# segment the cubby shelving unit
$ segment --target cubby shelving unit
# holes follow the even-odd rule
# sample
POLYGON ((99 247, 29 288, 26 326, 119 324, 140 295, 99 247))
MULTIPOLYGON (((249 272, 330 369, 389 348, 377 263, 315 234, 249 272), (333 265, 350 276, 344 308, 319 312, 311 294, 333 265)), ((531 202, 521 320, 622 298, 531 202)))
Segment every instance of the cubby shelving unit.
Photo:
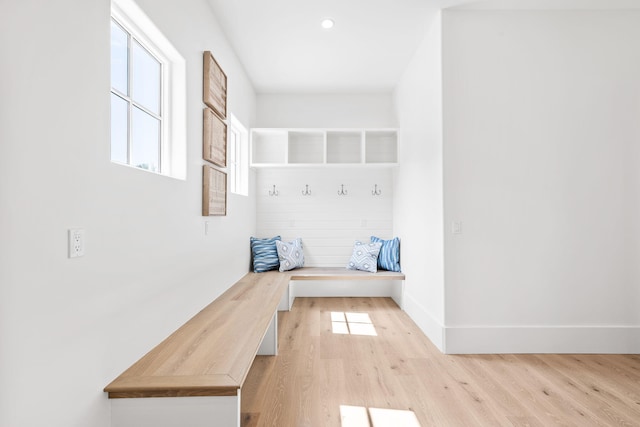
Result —
POLYGON ((253 163, 253 159, 258 159, 258 162, 264 164, 288 164, 288 132, 285 130, 262 130, 259 132, 252 132, 251 137, 251 157, 253 163))
POLYGON ((398 161, 398 133, 396 129, 281 129, 260 128, 251 130, 251 167, 322 166, 363 166, 367 165, 386 166, 396 166, 398 161))

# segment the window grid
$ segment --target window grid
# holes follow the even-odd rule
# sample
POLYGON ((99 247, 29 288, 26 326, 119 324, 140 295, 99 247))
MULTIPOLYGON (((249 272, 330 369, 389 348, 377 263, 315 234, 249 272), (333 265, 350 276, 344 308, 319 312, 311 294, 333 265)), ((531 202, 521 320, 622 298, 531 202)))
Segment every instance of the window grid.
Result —
POLYGON ((133 131, 132 120, 134 108, 138 109, 157 120, 159 125, 158 154, 158 168, 155 172, 161 173, 163 170, 163 157, 164 127, 163 118, 164 92, 162 89, 164 78, 164 65, 162 61, 148 49, 142 41, 135 36, 112 16, 112 20, 127 36, 127 94, 123 93, 111 84, 111 93, 125 101, 127 104, 127 164, 132 166, 139 167, 132 164, 132 151, 133 131), (133 73, 134 73, 132 56, 133 46, 134 42, 138 43, 140 47, 159 63, 160 67, 160 85, 159 114, 155 113, 140 103, 133 99, 133 73))

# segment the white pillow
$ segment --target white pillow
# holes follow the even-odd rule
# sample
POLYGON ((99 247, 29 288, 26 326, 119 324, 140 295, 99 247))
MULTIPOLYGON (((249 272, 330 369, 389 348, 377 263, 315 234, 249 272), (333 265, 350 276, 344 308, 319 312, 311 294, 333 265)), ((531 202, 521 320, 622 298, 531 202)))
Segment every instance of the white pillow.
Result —
POLYGON ((298 238, 290 242, 276 241, 276 246, 280 265, 278 270, 281 272, 287 271, 304 266, 304 255, 301 238, 298 238))
POLYGON ((381 242, 363 243, 357 240, 354 245, 352 256, 347 266, 347 269, 352 270, 360 270, 375 273, 377 272, 377 260, 382 244, 381 242))

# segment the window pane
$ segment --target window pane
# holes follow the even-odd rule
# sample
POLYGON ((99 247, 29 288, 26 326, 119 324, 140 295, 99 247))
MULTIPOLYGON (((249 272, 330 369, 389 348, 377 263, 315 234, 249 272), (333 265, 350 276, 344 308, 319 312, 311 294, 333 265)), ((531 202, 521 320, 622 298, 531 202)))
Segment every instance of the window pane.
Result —
POLYGON ((133 45, 132 96, 133 100, 156 114, 160 115, 161 68, 160 63, 145 49, 138 43, 134 40, 133 45))
POLYGON ((128 103, 118 96, 112 93, 111 94, 111 160, 116 162, 127 163, 127 148, 128 130, 127 126, 128 120, 128 103))
POLYGON ((128 82, 127 78, 128 74, 128 49, 127 44, 128 34, 118 25, 112 20, 111 23, 111 86, 121 92, 128 95, 128 82))
POLYGON ((132 154, 131 165, 144 169, 156 172, 160 171, 159 153, 160 143, 160 121, 134 106, 132 121, 132 154))

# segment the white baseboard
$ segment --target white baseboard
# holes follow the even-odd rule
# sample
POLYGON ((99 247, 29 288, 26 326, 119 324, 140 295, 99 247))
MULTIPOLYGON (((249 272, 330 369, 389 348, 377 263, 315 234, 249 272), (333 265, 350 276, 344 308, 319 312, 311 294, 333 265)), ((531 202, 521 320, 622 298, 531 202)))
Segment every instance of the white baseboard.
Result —
POLYGON ((487 354, 510 353, 548 353, 611 354, 635 354, 640 353, 640 327, 628 326, 566 326, 556 327, 445 327, 444 352, 448 354, 487 354))
POLYGON ((640 326, 559 326, 537 327, 446 327, 434 318, 425 307, 409 294, 404 294, 404 310, 439 350, 447 354, 549 353, 598 354, 640 354, 640 326))
POLYGON ((437 348, 442 352, 444 352, 444 326, 439 322, 415 299, 409 294, 405 293, 404 298, 404 310, 437 348))

